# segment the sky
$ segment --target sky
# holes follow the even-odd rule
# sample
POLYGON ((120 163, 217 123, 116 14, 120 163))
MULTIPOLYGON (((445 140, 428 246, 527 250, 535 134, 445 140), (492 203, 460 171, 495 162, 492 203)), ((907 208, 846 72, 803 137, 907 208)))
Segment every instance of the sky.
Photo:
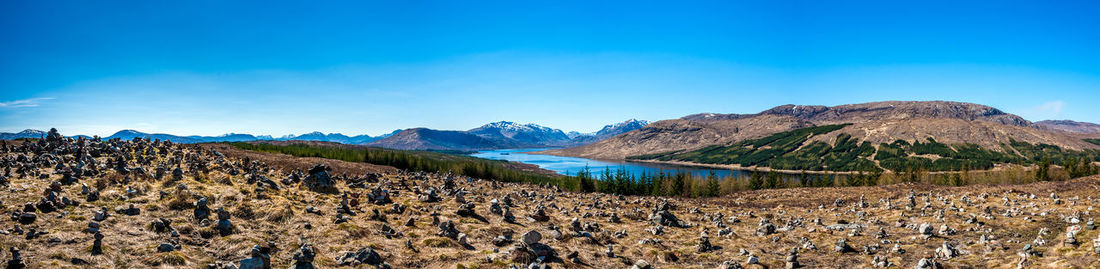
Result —
POLYGON ((282 135, 317 131, 377 135, 412 126, 461 131, 499 120, 538 124, 567 131, 594 132, 604 125, 633 118, 649 120, 672 119, 695 113, 754 113, 782 104, 833 105, 890 100, 950 100, 989 105, 1034 121, 1058 118, 1100 123, 1100 15, 1100 3, 1091 1, 395 1, 28 1, 0 1, 0 132, 56 127, 64 134, 108 135, 122 129, 185 135, 253 134, 282 135))

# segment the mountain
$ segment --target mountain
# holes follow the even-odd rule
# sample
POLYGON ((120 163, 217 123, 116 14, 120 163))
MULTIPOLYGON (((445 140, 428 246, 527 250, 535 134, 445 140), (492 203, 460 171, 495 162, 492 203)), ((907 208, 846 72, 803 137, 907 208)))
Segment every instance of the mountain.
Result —
POLYGON ((546 127, 535 124, 519 124, 507 121, 500 121, 487 124, 480 127, 469 130, 468 133, 492 140, 499 141, 504 144, 513 144, 523 147, 530 147, 561 146, 570 145, 571 139, 565 133, 560 130, 546 127))
POLYGON ((390 133, 381 135, 377 137, 376 138, 380 139, 385 138, 399 133, 404 130, 402 129, 396 129, 390 133))
POLYGON ((313 132, 295 136, 296 135, 289 135, 281 137, 278 140, 286 141, 291 140, 314 141, 329 142, 348 144, 362 144, 372 142, 381 138, 379 137, 373 137, 366 135, 349 136, 339 133, 332 133, 326 134, 319 132, 313 132))
MULTIPOLYGON (((276 138, 267 135, 261 136, 231 133, 218 136, 182 136, 159 133, 146 133, 134 130, 121 130, 105 138, 130 140, 136 137, 165 140, 182 143, 235 142, 263 140, 289 141, 293 140, 331 142, 346 144, 367 145, 399 149, 424 150, 459 150, 463 151, 512 148, 531 148, 575 146, 593 142, 644 126, 647 122, 632 119, 621 123, 608 125, 596 133, 590 134, 582 134, 575 132, 569 135, 560 130, 534 124, 522 124, 506 121, 494 122, 466 131, 445 131, 422 128, 398 130, 375 137, 367 135, 348 136, 340 133, 332 133, 312 132, 299 135, 288 135, 276 138)), ((45 132, 29 129, 19 133, 0 133, 0 139, 37 138, 44 136, 45 132)))
POLYGON ((832 143, 837 134, 847 134, 856 140, 878 145, 899 140, 912 141, 926 141, 929 137, 949 145, 962 143, 977 145, 986 149, 1003 150, 1001 145, 1017 141, 1035 144, 1048 144, 1071 150, 1094 149, 1098 146, 1065 134, 1048 131, 1022 118, 988 106, 969 103, 938 101, 889 101, 828 107, 819 106, 782 105, 754 114, 718 114, 710 113, 689 115, 679 119, 658 121, 639 129, 587 145, 540 152, 546 154, 604 159, 624 159, 629 156, 678 151, 690 151, 713 145, 730 145, 736 142, 762 138, 773 134, 817 126, 847 124, 827 135, 819 135, 810 140, 832 143))
POLYGON ((229 133, 224 135, 218 136, 187 136, 190 138, 203 142, 242 142, 246 141, 267 140, 272 140, 271 136, 256 136, 248 134, 243 134, 229 133))
POLYGON ((566 133, 566 136, 570 138, 570 139, 574 139, 578 137, 585 136, 595 136, 595 133, 582 133, 575 131, 571 131, 566 133))
POLYGON ((165 134, 161 134, 155 133, 151 134, 129 129, 124 130, 121 130, 105 138, 106 139, 113 139, 117 138, 123 140, 131 140, 134 138, 145 138, 153 140, 167 140, 178 143, 201 143, 201 137, 195 136, 188 137, 165 134))
POLYGON ((17 133, 0 133, 0 140, 10 140, 26 138, 41 138, 45 137, 46 133, 45 131, 29 129, 27 129, 17 133))
POLYGON ((651 123, 645 120, 630 119, 623 122, 606 125, 598 131, 594 133, 585 134, 574 132, 569 133, 571 140, 573 146, 589 144, 599 141, 624 133, 639 129, 651 123))
POLYGON ((520 147, 519 145, 507 140, 495 140, 487 138, 464 131, 456 131, 436 130, 424 128, 415 128, 411 129, 406 129, 385 138, 365 144, 363 145, 386 148, 412 150, 452 150, 471 151, 506 148, 516 148, 520 147))
POLYGON ((239 134, 231 133, 218 136, 180 136, 168 134, 156 133, 146 133, 134 130, 121 130, 103 139, 111 139, 118 138, 124 140, 130 140, 137 137, 152 139, 166 140, 178 143, 196 143, 219 142, 237 142, 263 140, 271 140, 269 136, 263 137, 259 137, 248 134, 239 134))
POLYGON ((604 126, 602 129, 596 132, 595 136, 599 137, 602 139, 614 136, 620 134, 639 129, 649 124, 651 122, 644 120, 631 119, 623 122, 618 123, 604 126))
POLYGON ((422 128, 402 130, 394 135, 364 145, 407 150, 457 150, 466 151, 517 148, 533 148, 574 146, 587 144, 625 132, 637 129, 649 123, 645 121, 632 119, 621 123, 611 124, 604 127, 596 133, 586 134, 575 132, 566 133, 560 130, 534 124, 522 124, 506 121, 494 122, 466 131, 445 131, 422 128))
POLYGON ((1080 122, 1069 120, 1045 120, 1043 121, 1035 122, 1035 124, 1043 128, 1056 131, 1078 134, 1100 134, 1100 124, 1085 122, 1080 122))
MULTIPOLYGON (((167 140, 179 143, 236 142, 264 140, 278 140, 285 141, 292 140, 315 141, 331 142, 349 144, 363 144, 375 141, 392 135, 402 131, 397 130, 389 134, 385 134, 378 137, 373 137, 366 135, 349 136, 337 133, 324 134, 320 132, 313 132, 300 135, 289 135, 281 137, 277 139, 269 135, 262 135, 258 136, 247 134, 240 134, 232 133, 216 136, 181 136, 169 134, 157 133, 146 133, 134 130, 127 129, 121 130, 103 139, 112 139, 117 138, 125 140, 130 140, 137 137, 153 139, 167 140)), ((47 132, 37 130, 28 129, 18 133, 0 133, 0 139, 39 138, 44 137, 47 132)), ((80 137, 91 138, 90 136, 76 135, 75 137, 80 137)))
POLYGON ((168 134, 151 134, 133 130, 122 130, 110 136, 105 139, 121 138, 119 139, 128 140, 138 137, 153 139, 167 140, 179 143, 198 143, 221 142, 238 142, 264 140, 274 140, 287 141, 291 140, 314 141, 331 142, 349 144, 361 144, 370 142, 381 139, 367 135, 348 136, 338 133, 332 133, 326 134, 319 132, 313 132, 300 135, 289 135, 280 137, 276 139, 268 135, 257 136, 248 134, 237 134, 233 133, 217 136, 180 136, 168 134))

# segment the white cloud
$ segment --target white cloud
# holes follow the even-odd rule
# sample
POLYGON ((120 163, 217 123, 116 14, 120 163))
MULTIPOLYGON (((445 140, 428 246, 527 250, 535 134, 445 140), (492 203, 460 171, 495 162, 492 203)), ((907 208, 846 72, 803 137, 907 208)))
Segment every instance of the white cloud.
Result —
POLYGON ((39 106, 41 101, 56 99, 52 97, 44 97, 42 98, 34 98, 19 100, 10 101, 4 102, 0 102, 0 108, 18 108, 35 107, 39 106))
POLYGON ((1043 104, 1035 108, 1036 111, 1044 114, 1053 116, 1056 118, 1061 117, 1064 106, 1065 108, 1065 103, 1062 101, 1051 101, 1043 104))

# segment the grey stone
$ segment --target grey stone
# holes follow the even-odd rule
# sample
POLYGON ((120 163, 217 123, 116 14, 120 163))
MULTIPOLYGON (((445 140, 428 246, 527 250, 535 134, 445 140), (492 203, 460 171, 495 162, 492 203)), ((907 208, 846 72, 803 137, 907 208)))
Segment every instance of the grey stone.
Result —
POLYGON ((308 169, 308 176, 303 180, 303 184, 312 191, 333 193, 337 192, 336 183, 330 174, 331 169, 326 164, 317 164, 308 169))
POLYGON ((175 246, 169 243, 163 243, 158 246, 158 252, 170 252, 175 250, 175 246))
POLYGON ((315 258, 315 253, 313 249, 312 245, 307 243, 302 245, 293 255, 292 259, 294 262, 291 268, 298 269, 311 269, 315 268, 312 263, 315 258))
POLYGON ((542 234, 534 230, 532 230, 525 233, 521 236, 523 242, 528 245, 537 244, 542 238, 542 234))
POLYGON ((94 240, 91 252, 92 255, 98 255, 102 254, 102 240, 104 237, 101 233, 97 232, 94 236, 94 240))
POLYGON ((373 248, 368 247, 366 248, 362 248, 354 252, 347 251, 343 252, 337 260, 338 264, 342 266, 346 266, 358 264, 379 265, 383 263, 381 255, 374 251, 373 248))

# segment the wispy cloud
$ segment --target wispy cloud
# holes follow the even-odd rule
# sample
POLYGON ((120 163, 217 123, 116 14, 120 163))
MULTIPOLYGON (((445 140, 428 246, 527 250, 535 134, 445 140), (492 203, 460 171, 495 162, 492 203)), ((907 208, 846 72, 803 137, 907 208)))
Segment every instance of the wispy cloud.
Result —
POLYGON ((1050 101, 1052 102, 1047 102, 1037 107, 1036 106, 1036 110, 1042 112, 1052 115, 1057 116, 1061 116, 1064 106, 1065 108, 1065 103, 1062 101, 1050 101))
POLYGON ((34 98, 19 100, 10 101, 4 102, 0 102, 0 108, 18 108, 35 107, 39 106, 42 101, 51 100, 56 98, 50 97, 44 97, 40 98, 34 98))
POLYGON ((1063 112, 1066 106, 1066 102, 1059 100, 1050 101, 1031 107, 1019 111, 1020 115, 1031 120, 1042 120, 1063 119, 1063 112))

